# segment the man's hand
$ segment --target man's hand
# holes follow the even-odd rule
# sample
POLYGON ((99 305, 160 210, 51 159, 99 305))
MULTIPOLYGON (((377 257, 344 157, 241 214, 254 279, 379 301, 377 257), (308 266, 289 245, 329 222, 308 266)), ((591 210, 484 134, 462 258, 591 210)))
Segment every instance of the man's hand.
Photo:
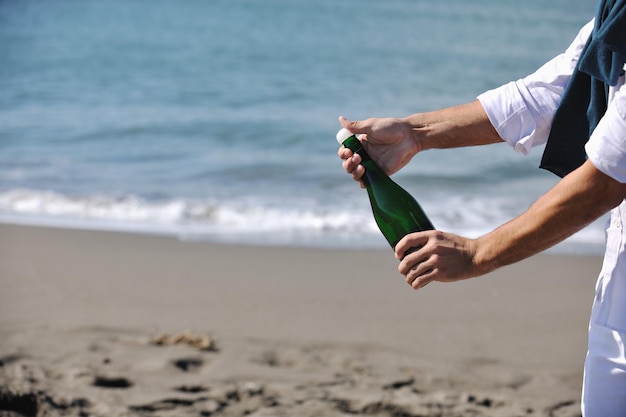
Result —
POLYGON ((417 290, 433 281, 451 282, 474 277, 482 274, 474 263, 474 251, 475 241, 456 235, 435 230, 413 233, 405 236, 395 247, 395 255, 401 261, 398 267, 399 272, 406 277, 407 283, 417 290))
MULTIPOLYGON (((339 118, 341 125, 353 133, 358 135, 368 153, 376 163, 380 167, 389 175, 393 174, 406 165, 419 150, 419 146, 412 134, 412 127, 406 120, 394 118, 371 118, 361 121, 350 121, 343 116, 339 118)), ((359 181, 364 172, 364 168, 359 165, 361 161, 359 156, 354 154, 348 149, 341 147, 338 152, 339 157, 344 160, 343 165, 344 170, 352 175, 355 180, 359 181)))
POLYGON ((564 240, 621 203, 626 197, 626 184, 618 182, 595 168, 591 161, 587 160, 583 165, 565 177, 522 214, 478 239, 468 239, 449 233, 438 231, 430 231, 414 233, 405 236, 395 247, 396 258, 401 259, 399 270, 413 288, 418 289, 432 281, 449 282, 475 277, 488 273, 500 267, 514 263, 534 255, 564 240))
MULTIPOLYGON (((342 116, 339 120, 340 124, 351 132, 358 135, 368 153, 377 165, 389 175, 393 174, 401 169, 419 152, 429 149, 451 148, 489 144, 502 142, 479 101, 475 100, 471 103, 426 113, 416 113, 404 118, 370 118, 360 121, 351 121, 342 116)), ((355 180, 360 181, 365 169, 360 165, 361 159, 342 146, 338 152, 339 157, 344 160, 343 167, 355 180)))

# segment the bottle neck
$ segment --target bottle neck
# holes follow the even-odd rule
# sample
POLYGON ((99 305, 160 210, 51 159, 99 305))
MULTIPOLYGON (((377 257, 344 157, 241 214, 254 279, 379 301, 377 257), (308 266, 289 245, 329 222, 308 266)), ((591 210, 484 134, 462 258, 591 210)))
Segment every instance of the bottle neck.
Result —
POLYGON ((343 141, 343 146, 349 149, 354 153, 358 153, 361 157, 362 161, 368 161, 371 159, 365 149, 363 145, 354 134, 343 141))

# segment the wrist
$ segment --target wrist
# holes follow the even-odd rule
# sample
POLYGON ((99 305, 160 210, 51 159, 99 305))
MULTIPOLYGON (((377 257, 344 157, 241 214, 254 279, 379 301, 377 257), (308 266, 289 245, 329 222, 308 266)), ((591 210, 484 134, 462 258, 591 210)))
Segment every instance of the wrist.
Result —
POLYGON ((424 117, 425 113, 417 113, 401 119, 406 125, 412 139, 418 152, 419 152, 433 148, 429 145, 429 141, 426 139, 428 135, 429 126, 424 117))
POLYGON ((497 263, 499 258, 490 239, 490 235, 485 235, 485 236, 472 240, 470 244, 470 250, 473 267, 477 276, 483 275, 493 271, 502 266, 497 263))

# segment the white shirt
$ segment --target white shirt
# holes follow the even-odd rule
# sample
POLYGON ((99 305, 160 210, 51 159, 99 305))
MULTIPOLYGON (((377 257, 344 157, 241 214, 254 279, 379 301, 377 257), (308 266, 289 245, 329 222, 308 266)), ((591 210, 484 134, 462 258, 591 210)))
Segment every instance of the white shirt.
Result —
MULTIPOLYGON (((482 94, 478 98, 499 135, 518 152, 527 154, 532 147, 543 144, 547 141, 554 115, 569 79, 574 71, 582 50, 593 28, 593 20, 582 28, 567 50, 545 64, 531 75, 482 94)), ((607 246, 603 265, 596 289, 596 301, 600 310, 595 323, 626 334, 626 202, 612 210, 607 232, 607 246)), ((626 89, 623 75, 616 86, 609 89, 609 103, 607 111, 592 134, 585 148, 588 158, 597 169, 622 183, 626 183, 626 89)))

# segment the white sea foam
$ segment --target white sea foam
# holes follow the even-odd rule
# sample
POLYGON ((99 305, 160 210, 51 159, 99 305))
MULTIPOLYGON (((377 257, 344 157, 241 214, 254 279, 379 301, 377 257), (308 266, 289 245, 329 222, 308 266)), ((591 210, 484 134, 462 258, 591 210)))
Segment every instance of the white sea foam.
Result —
POLYGON ((323 210, 267 207, 231 202, 220 203, 209 201, 177 199, 153 201, 135 196, 114 197, 101 195, 82 197, 64 195, 56 192, 18 189, 0 193, 0 220, 13 223, 54 225, 92 229, 129 230, 139 232, 177 235, 197 239, 230 236, 230 240, 246 241, 246 236, 275 236, 269 241, 276 241, 278 235, 285 237, 297 234, 305 239, 307 234, 319 235, 360 231, 374 235, 376 230, 372 220, 364 213, 360 215, 345 211, 327 212, 323 210))
MULTIPOLYGON (((0 221, 23 224, 32 224, 87 229, 128 231, 177 236, 184 239, 226 241, 237 243, 256 243, 330 247, 341 246, 366 247, 386 247, 387 245, 377 229, 367 204, 345 207, 315 207, 275 206, 237 202, 181 199, 151 200, 135 196, 71 196, 49 191, 15 189, 0 193, 0 221)), ((462 198, 455 196, 446 201, 430 202, 425 208, 437 228, 471 237, 478 237, 515 215, 507 199, 485 201, 478 198, 462 198)), ((599 221, 570 239, 564 247, 564 251, 600 252, 603 242, 603 222, 599 221)))

